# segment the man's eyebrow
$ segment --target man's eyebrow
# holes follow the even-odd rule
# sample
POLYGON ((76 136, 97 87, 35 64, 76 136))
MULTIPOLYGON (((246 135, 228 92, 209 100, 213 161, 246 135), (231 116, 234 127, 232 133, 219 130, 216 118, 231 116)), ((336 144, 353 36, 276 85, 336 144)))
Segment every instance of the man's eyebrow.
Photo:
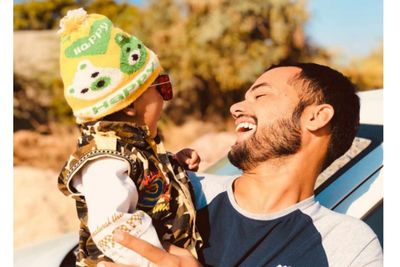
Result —
POLYGON ((270 87, 272 86, 268 83, 264 82, 262 83, 258 83, 260 84, 255 85, 251 88, 250 88, 249 92, 251 92, 260 87, 265 86, 270 87))

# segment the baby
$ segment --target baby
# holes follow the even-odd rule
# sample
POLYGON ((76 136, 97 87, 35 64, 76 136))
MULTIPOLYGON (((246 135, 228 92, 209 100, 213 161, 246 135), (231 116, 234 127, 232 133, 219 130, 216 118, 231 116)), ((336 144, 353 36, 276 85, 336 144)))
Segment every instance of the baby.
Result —
POLYGON ((195 208, 192 197, 192 188, 184 169, 197 170, 200 160, 198 154, 192 149, 183 149, 175 155, 166 152, 157 133, 157 124, 163 105, 163 101, 172 99, 172 88, 168 75, 163 74, 157 56, 138 39, 114 26, 107 17, 97 14, 88 14, 82 8, 71 11, 61 20, 59 34, 61 39, 60 66, 66 100, 72 109, 81 132, 76 151, 72 154, 59 175, 58 182, 59 189, 66 195, 75 199, 80 223, 80 237, 76 266, 94 266, 101 261, 110 261, 141 266, 152 265, 146 259, 114 242, 112 235, 117 230, 121 230, 143 239, 161 248, 160 240, 188 249, 195 255, 202 242, 195 225, 195 208))

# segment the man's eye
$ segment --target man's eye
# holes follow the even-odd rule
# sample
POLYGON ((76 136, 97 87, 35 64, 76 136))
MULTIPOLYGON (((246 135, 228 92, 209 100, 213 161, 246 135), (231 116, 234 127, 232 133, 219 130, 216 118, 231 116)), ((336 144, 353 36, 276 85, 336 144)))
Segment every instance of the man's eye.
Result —
POLYGON ((266 96, 266 94, 259 94, 261 95, 257 95, 256 94, 255 99, 257 99, 261 97, 266 96))

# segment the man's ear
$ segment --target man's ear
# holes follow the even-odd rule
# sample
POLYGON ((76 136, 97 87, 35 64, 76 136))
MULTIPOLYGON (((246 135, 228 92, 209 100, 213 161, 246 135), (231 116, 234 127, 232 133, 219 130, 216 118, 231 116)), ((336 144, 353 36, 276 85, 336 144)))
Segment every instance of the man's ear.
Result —
POLYGON ((136 110, 134 104, 135 103, 131 103, 131 104, 122 110, 123 113, 128 116, 132 117, 136 115, 136 110))
POLYGON ((310 131, 315 131, 320 129, 329 124, 334 114, 334 110, 332 106, 328 104, 320 104, 322 105, 311 106, 307 107, 305 111, 305 127, 310 131))

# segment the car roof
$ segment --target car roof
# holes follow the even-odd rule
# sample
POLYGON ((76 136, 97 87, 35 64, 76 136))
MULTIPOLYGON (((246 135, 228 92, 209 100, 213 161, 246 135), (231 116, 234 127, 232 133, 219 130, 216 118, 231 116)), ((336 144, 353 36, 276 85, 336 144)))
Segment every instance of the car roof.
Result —
POLYGON ((357 93, 360 98, 360 124, 366 124, 383 125, 383 89, 378 89, 374 90, 364 91, 357 93))

